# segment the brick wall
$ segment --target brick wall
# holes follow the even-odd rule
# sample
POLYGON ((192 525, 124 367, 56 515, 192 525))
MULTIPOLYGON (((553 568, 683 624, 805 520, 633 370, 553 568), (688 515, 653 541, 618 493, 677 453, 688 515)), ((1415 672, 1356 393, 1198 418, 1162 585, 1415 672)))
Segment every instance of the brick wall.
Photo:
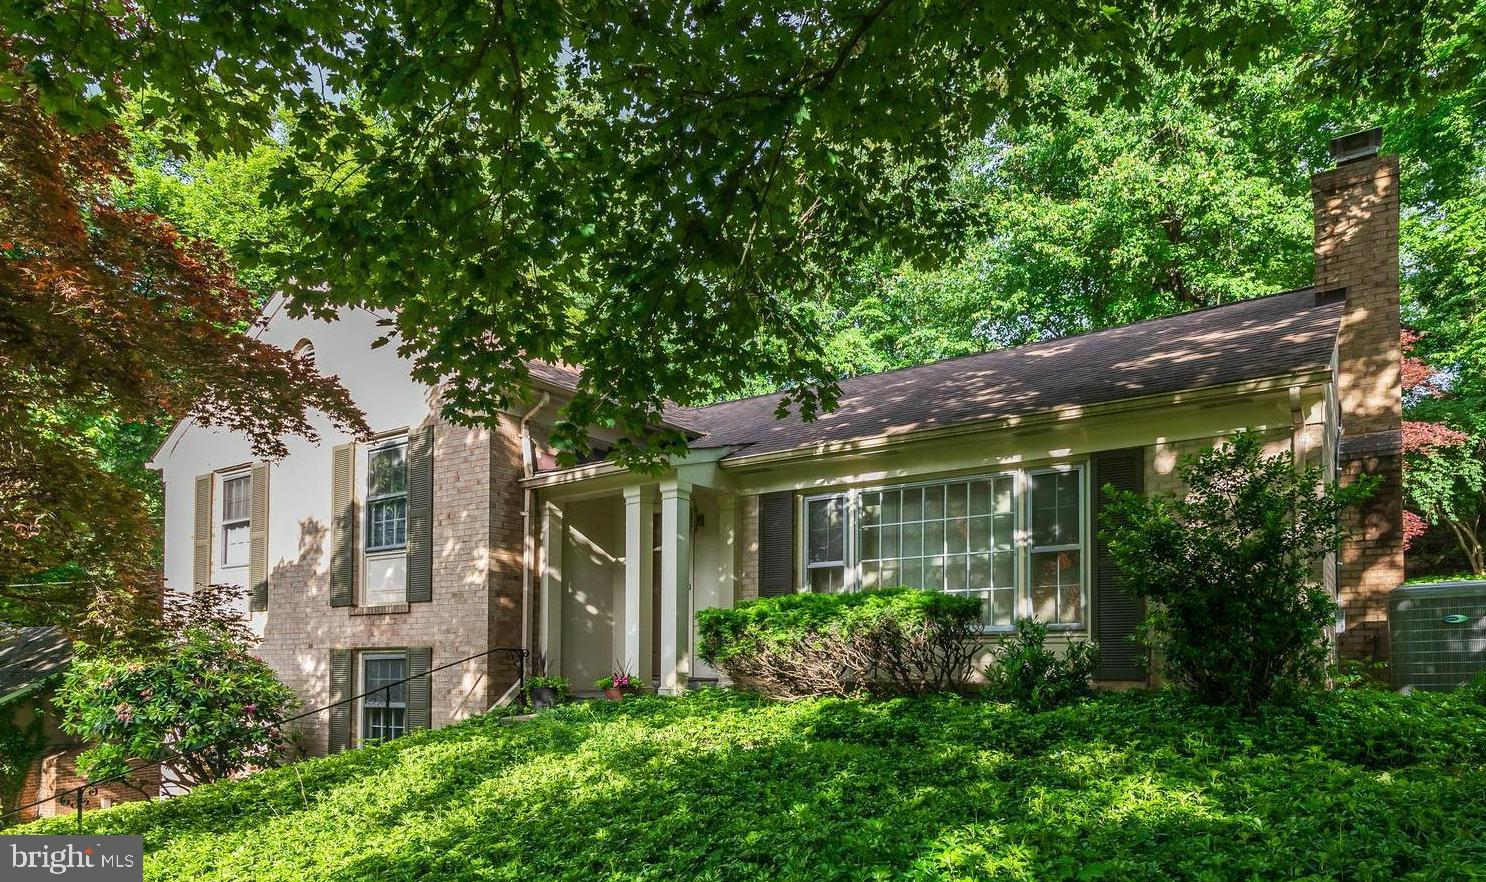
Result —
MULTIPOLYGON (((36 760, 22 788, 17 804, 24 805, 65 794, 70 801, 73 795, 66 792, 86 782, 76 769, 76 757, 85 748, 73 745, 59 748, 36 760)), ((100 785, 95 793, 84 790, 83 803, 86 810, 127 802, 156 798, 160 795, 160 775, 157 767, 151 766, 131 775, 126 780, 100 785)), ((21 821, 67 814, 75 812, 75 806, 52 799, 22 814, 21 821)))
MULTIPOLYGON (((519 645, 521 577, 519 458, 514 421, 502 415, 495 430, 461 427, 430 416, 434 429, 433 589, 431 602, 393 605, 376 610, 329 606, 329 513, 302 521, 299 558, 279 564, 271 572, 270 605, 258 653, 310 708, 329 702, 329 662, 331 649, 373 650, 431 646, 433 667, 500 645, 519 645)), ((513 663, 506 657, 488 656, 433 674, 431 718, 435 728, 485 711, 515 677, 513 663)), ((307 719, 298 733, 303 751, 316 756, 328 750, 328 714, 321 713, 307 719)))
MULTIPOLYGON (((508 414, 501 414, 496 429, 492 432, 488 447, 489 492, 488 512, 490 558, 488 576, 488 638, 491 646, 520 647, 522 643, 523 525, 523 493, 519 482, 523 474, 520 446, 519 420, 508 414)), ((490 700, 496 700, 517 677, 517 657, 509 652, 490 656, 491 685, 490 700)))
POLYGON ((1337 353, 1337 394, 1341 431, 1338 447, 1338 475, 1345 484, 1365 473, 1378 476, 1383 481, 1367 506, 1350 519, 1355 536, 1342 548, 1337 567, 1337 585, 1346 625, 1338 645, 1346 656, 1382 658, 1387 654, 1386 594, 1404 581, 1402 517, 1401 400, 1399 343, 1398 158, 1371 156, 1338 167, 1314 177, 1316 284, 1320 288, 1346 287, 1346 302, 1337 353))
POLYGON ((740 496, 738 507, 739 526, 739 558, 737 562, 737 601, 758 598, 758 523, 759 497, 755 495, 740 496))

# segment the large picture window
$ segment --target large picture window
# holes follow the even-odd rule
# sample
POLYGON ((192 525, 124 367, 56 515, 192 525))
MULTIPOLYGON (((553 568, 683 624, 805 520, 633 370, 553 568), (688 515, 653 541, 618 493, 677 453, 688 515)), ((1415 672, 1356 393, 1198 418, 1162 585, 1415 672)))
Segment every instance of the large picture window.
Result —
POLYGON ((1083 624, 1083 471, 1077 467, 1059 470, 1038 470, 808 497, 803 502, 804 590, 820 592, 905 585, 974 596, 982 600, 984 624, 993 627, 1010 627, 1018 616, 1030 615, 1054 625, 1083 624))

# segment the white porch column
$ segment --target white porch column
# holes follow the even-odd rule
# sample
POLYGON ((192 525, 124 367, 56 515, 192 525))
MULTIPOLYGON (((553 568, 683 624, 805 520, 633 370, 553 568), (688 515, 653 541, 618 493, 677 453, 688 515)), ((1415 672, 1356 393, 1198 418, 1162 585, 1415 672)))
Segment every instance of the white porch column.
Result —
POLYGON ((653 525, 654 507, 652 486, 624 488, 626 533, 625 537, 624 606, 624 656, 620 661, 644 684, 648 684, 654 674, 652 670, 653 563, 652 559, 654 547, 653 525))
POLYGON ((691 594, 691 484, 680 481, 668 481, 661 484, 662 528, 661 553, 661 630, 660 691, 669 694, 679 694, 687 689, 690 672, 691 594))
POLYGON ((563 597, 562 562, 565 536, 563 510, 559 504, 549 501, 544 503, 542 513, 542 559, 540 589, 539 647, 547 663, 549 675, 561 675, 563 597))

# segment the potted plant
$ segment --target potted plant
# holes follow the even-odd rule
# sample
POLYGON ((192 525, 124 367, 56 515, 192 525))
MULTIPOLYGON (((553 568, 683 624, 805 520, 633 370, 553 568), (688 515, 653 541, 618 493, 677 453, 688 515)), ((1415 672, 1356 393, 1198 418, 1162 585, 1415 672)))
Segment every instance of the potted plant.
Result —
POLYGON ((601 690, 606 698, 611 701, 621 701, 625 693, 639 691, 639 685, 634 676, 630 674, 621 667, 611 675, 595 681, 595 686, 601 690))
POLYGON ((549 661, 540 650, 534 650, 529 658, 529 672, 524 685, 526 704, 533 709, 539 709, 551 707, 567 696, 570 690, 569 681, 564 677, 557 675, 549 675, 549 661))
POLYGON ((527 703, 534 709, 541 709, 551 707, 567 696, 570 690, 570 683, 565 677, 541 675, 528 678, 526 683, 527 703))

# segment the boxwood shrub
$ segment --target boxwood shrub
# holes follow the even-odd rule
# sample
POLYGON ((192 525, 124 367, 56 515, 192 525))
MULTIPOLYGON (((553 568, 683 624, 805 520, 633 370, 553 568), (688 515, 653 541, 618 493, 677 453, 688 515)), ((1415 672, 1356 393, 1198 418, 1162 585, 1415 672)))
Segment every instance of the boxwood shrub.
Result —
POLYGON ((790 594, 745 602, 731 609, 711 609, 698 612, 699 655, 710 664, 727 674, 736 686, 778 698, 850 695, 864 690, 879 694, 912 694, 963 689, 976 648, 973 640, 981 612, 980 599, 925 590, 900 587, 874 591, 831 594, 790 594))

